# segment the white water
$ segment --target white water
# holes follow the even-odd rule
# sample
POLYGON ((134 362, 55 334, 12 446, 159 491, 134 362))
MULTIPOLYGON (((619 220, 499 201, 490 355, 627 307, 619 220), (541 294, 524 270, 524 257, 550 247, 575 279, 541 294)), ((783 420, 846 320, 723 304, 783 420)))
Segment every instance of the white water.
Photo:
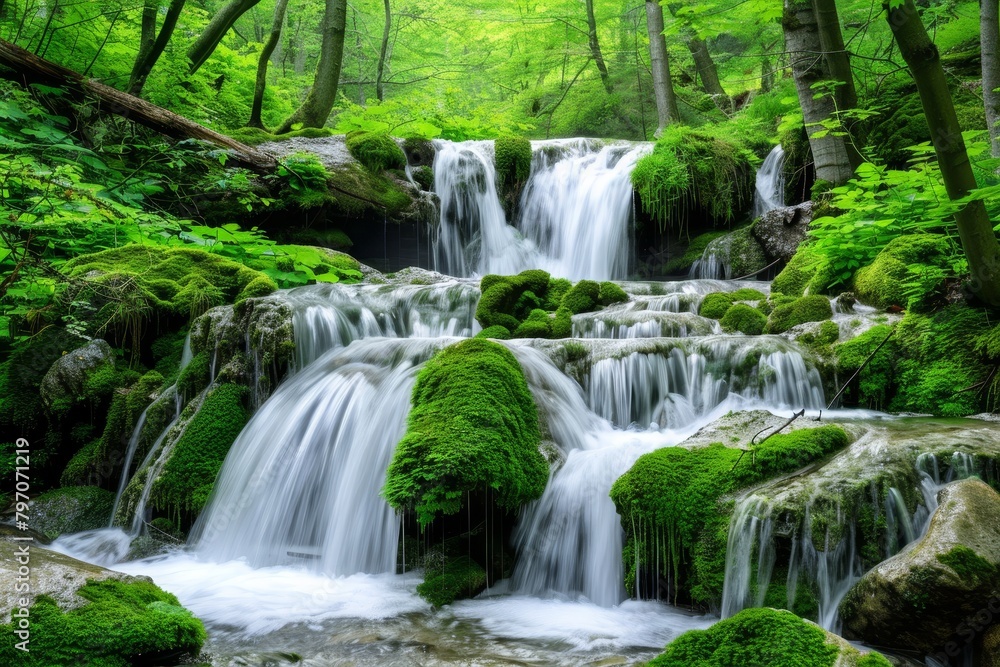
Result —
POLYGON ((606 143, 594 140, 576 139, 534 142, 531 173, 520 200, 520 212, 515 226, 508 221, 498 195, 492 141, 474 141, 459 143, 436 141, 435 190, 440 199, 440 221, 432 242, 435 271, 468 277, 488 273, 513 274, 529 268, 541 268, 560 278, 601 280, 626 278, 631 260, 631 229, 633 222, 633 192, 629 176, 639 158, 651 150, 651 144, 606 143))

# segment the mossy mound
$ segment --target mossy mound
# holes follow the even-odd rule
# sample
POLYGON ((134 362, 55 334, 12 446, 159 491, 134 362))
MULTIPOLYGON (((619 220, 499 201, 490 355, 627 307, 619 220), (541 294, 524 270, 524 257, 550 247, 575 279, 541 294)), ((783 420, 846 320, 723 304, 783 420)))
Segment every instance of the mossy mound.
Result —
POLYGON ((668 447, 644 455, 613 485, 610 494, 620 516, 628 539, 623 556, 626 586, 634 595, 638 567, 649 575, 650 569, 659 567, 658 575, 673 581, 675 600, 706 606, 713 606, 721 595, 725 564, 725 547, 731 503, 725 506, 720 502, 724 496, 784 473, 796 470, 847 445, 850 439, 842 429, 833 425, 772 436, 754 447, 752 457, 720 443, 698 448, 668 447))
POLYGON ((671 276, 687 275, 695 262, 701 259, 710 242, 728 233, 724 231, 714 231, 698 235, 692 239, 681 256, 673 258, 663 265, 661 270, 664 275, 671 276))
POLYGON ((735 302, 748 302, 759 303, 764 301, 766 297, 762 292, 749 288, 742 288, 732 292, 715 292, 705 295, 699 307, 699 315, 713 319, 723 319, 735 302))
POLYGON ((494 142, 496 177, 498 185, 504 190, 518 187, 526 182, 530 174, 532 155, 532 149, 530 141, 526 138, 518 136, 499 137, 494 142))
POLYGON ((31 629, 30 652, 22 652, 14 647, 13 625, 0 626, 4 635, 9 638, 0 648, 0 660, 3 664, 36 667, 128 667, 141 664, 174 665, 183 657, 197 656, 207 636, 201 622, 180 605, 176 597, 161 590, 151 582, 105 580, 98 582, 89 582, 76 592, 90 604, 64 612, 48 596, 39 596, 30 609, 31 629))
POLYGON ((403 169, 406 165, 406 157, 399 145, 387 133, 377 132, 360 132, 349 134, 346 141, 346 145, 350 153, 363 165, 368 169, 376 173, 391 169, 403 169))
POLYGON ((421 526, 427 526, 438 516, 455 514, 462 508, 464 495, 468 492, 491 490, 499 507, 513 510, 542 494, 548 477, 548 463, 539 451, 540 437, 537 411, 520 366, 511 352, 501 345, 485 339, 473 338, 444 349, 424 365, 417 378, 405 435, 397 447, 387 473, 383 494, 391 506, 400 511, 413 509, 421 526))
POLYGON ((735 304, 727 310, 720 322, 724 331, 732 333, 737 332, 749 335, 757 335, 762 334, 768 318, 760 310, 745 304, 735 304))
POLYGON ((114 501, 114 494, 107 490, 92 486, 80 486, 55 489, 45 493, 32 500, 31 507, 32 527, 50 539, 54 539, 63 533, 71 533, 107 527, 114 501))
POLYGON ((331 128, 304 128, 280 134, 275 134, 259 128, 243 127, 228 132, 229 136, 238 141, 251 146, 255 146, 263 143, 283 141, 294 138, 324 138, 337 134, 331 128))
POLYGON ((436 607, 440 607, 449 604, 460 598, 469 598, 475 596, 485 587, 487 578, 486 571, 476 562, 466 556, 452 561, 441 568, 425 572, 425 580, 417 586, 416 592, 436 607))
POLYGON ((815 270, 810 267, 808 253, 800 249, 773 280, 771 286, 772 294, 779 294, 796 297, 803 295, 807 287, 815 274, 815 270))
POLYGON ((475 337, 478 338, 490 338, 500 340, 509 340, 512 336, 510 330, 503 326, 499 325, 495 325, 486 328, 479 332, 475 337))
POLYGON ((766 253, 758 240, 752 235, 752 227, 748 225, 729 233, 728 250, 729 264, 733 277, 751 277, 762 271, 769 263, 766 253))
POLYGON ((154 506, 163 510, 173 510, 174 516, 181 510, 197 514, 204 508, 229 449, 248 421, 249 416, 243 404, 244 388, 233 384, 221 384, 209 393, 174 448, 153 488, 151 499, 154 506))
POLYGON ((730 618, 717 623, 707 630, 693 630, 683 634, 668 645, 665 652, 649 663, 650 667, 752 667, 832 667, 836 664, 846 667, 890 667, 891 663, 878 653, 861 654, 845 642, 832 641, 822 628, 801 619, 791 612, 766 608, 746 609, 730 618))
POLYGON ((485 330, 503 333, 494 327, 503 327, 515 338, 566 338, 572 334, 572 315, 595 311, 606 306, 628 301, 628 296, 616 283, 582 280, 574 285, 568 280, 551 278, 547 272, 539 270, 528 270, 514 276, 485 275, 479 284, 482 292, 475 316, 485 330))
POLYGON ((766 333, 775 334, 784 332, 799 324, 822 321, 832 318, 832 307, 828 298, 820 295, 806 295, 791 302, 776 306, 769 315, 765 329, 766 333))
POLYGON ((914 275, 927 271, 923 267, 940 265, 950 257, 948 237, 930 234, 901 235, 889 242, 879 253, 871 264, 859 270, 854 279, 854 289, 861 302, 880 308, 887 308, 891 306, 907 307, 913 299, 915 306, 926 296, 924 292, 933 292, 939 285, 923 285, 914 281, 914 275), (921 265, 920 269, 910 269, 914 265, 921 265))

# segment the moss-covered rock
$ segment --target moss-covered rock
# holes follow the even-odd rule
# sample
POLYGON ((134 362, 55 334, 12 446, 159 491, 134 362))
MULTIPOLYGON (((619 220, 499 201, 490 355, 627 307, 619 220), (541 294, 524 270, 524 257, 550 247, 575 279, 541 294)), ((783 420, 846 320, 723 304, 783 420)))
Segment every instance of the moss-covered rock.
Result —
POLYGON ((665 652, 649 663, 650 667, 734 667, 738 666, 802 667, 890 667, 891 663, 879 654, 873 652, 862 654, 847 643, 787 611, 761 608, 745 610, 730 618, 721 621, 706 630, 693 630, 685 633, 667 645, 665 652))
POLYGON ((820 295, 808 295, 799 298, 792 302, 775 307, 768 318, 765 330, 768 334, 782 333, 797 325, 809 322, 816 322, 831 319, 833 314, 829 299, 820 295))
POLYGON ((770 264, 768 257, 759 241, 753 236, 751 226, 745 226, 729 234, 728 254, 729 263, 733 277, 746 277, 755 275, 770 264))
POLYGON ((508 136, 499 138, 494 141, 495 161, 497 182, 500 187, 506 189, 515 187, 526 182, 530 173, 532 156, 531 142, 526 138, 518 136, 508 136))
POLYGON ((474 596, 485 588, 487 578, 486 571, 476 562, 466 556, 451 561, 441 568, 427 571, 423 582, 417 586, 417 592, 435 607, 439 607, 449 604, 460 598, 469 598, 474 596))
POLYGON ((960 634, 964 623, 993 602, 1000 582, 1000 495, 985 483, 974 478, 952 483, 939 494, 940 505, 933 515, 928 532, 911 548, 879 565, 865 575, 848 594, 840 606, 847 634, 870 643, 933 655, 944 648, 960 634))
POLYGON ((390 169, 403 169, 406 165, 406 156, 395 140, 386 133, 380 132, 358 132, 347 135, 346 145, 350 153, 368 169, 374 172, 380 172, 390 169))
POLYGON ((608 281, 599 283, 599 295, 598 300, 601 305, 606 306, 629 301, 629 297, 625 291, 615 283, 608 281))
POLYGON ((732 333, 737 332, 749 335, 758 335, 762 333, 768 318, 761 311, 746 304, 736 304, 727 310, 720 322, 723 330, 732 333))
POLYGON ((542 494, 548 475, 548 465, 539 450, 540 440, 537 411, 520 366, 510 351, 501 345, 484 339, 470 339, 444 349, 427 362, 418 375, 405 435, 397 447, 387 473, 383 494, 396 510, 414 510, 420 524, 426 526, 438 516, 456 514, 462 507, 465 493, 490 488, 499 507, 513 510, 542 494))
POLYGON ((477 338, 490 338, 500 340, 507 340, 512 337, 510 330, 505 327, 499 325, 496 325, 485 328, 476 335, 477 338))
MULTIPOLYGON (((854 279, 854 289, 861 302, 880 308, 894 306, 907 307, 912 295, 917 304, 925 297, 922 287, 915 292, 907 286, 911 281, 911 265, 939 265, 949 257, 948 238, 940 235, 926 234, 910 234, 895 238, 882 249, 871 264, 858 270, 854 279)), ((926 287, 928 291, 936 290, 937 284, 926 287)))
POLYGON ((780 294, 797 297, 803 295, 807 286, 816 272, 810 267, 808 253, 800 250, 796 253, 772 282, 771 288, 772 294, 780 294))
POLYGON ((40 392, 43 403, 51 410, 60 411, 68 409, 69 405, 81 398, 88 382, 95 380, 93 393, 102 393, 106 396, 110 391, 100 392, 97 385, 113 381, 109 376, 115 373, 115 355, 109 344, 101 339, 95 339, 57 359, 41 379, 40 392))
POLYGON ((714 231, 701 234, 693 238, 680 256, 672 257, 662 268, 662 274, 669 276, 687 275, 695 262, 702 258, 706 249, 710 242, 722 236, 726 235, 726 231, 714 231))
POLYGON ((79 486, 56 489, 45 493, 31 501, 31 511, 32 527, 52 539, 64 533, 72 533, 104 527, 108 525, 115 495, 107 490, 91 486, 79 486))
POLYGON ((715 292, 705 295, 699 307, 699 315, 713 319, 722 320, 735 302, 743 302, 759 303, 765 300, 765 296, 762 292, 749 288, 741 288, 732 292, 715 292))

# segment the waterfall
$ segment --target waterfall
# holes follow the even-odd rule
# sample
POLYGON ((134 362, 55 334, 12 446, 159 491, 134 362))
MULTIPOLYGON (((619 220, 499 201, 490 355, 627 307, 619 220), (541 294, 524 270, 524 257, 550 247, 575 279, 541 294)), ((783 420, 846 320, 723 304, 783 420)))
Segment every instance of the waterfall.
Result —
POLYGON ((773 523, 768 502, 764 499, 752 495, 737 503, 727 541, 726 556, 726 571, 721 610, 722 618, 728 618, 747 607, 763 605, 775 560, 775 552, 771 537, 773 523), (756 581, 752 580, 751 564, 756 553, 757 559, 756 581), (755 582, 756 596, 750 595, 755 582))
POLYGON ((626 277, 631 260, 632 190, 630 175, 637 161, 651 149, 651 144, 608 143, 593 140, 576 139, 534 142, 531 172, 522 195, 516 229, 508 221, 498 194, 492 141, 449 142, 437 140, 434 167, 436 193, 440 199, 440 221, 433 239, 434 269, 457 276, 471 276, 489 273, 512 274, 531 268, 542 268, 561 278, 605 280, 626 277))
POLYGON ((694 262, 689 271, 689 279, 710 279, 727 280, 731 278, 730 251, 732 238, 728 234, 711 240, 706 247, 701 258, 694 262))
POLYGON ((757 172, 756 177, 753 217, 755 219, 768 212, 784 205, 784 152, 782 147, 779 143, 770 152, 757 172))

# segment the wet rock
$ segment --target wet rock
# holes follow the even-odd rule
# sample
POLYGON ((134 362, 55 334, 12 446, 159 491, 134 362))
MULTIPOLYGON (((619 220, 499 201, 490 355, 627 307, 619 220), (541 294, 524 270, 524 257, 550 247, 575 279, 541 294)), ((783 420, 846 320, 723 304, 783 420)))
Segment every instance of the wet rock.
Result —
POLYGON ((75 486, 49 491, 34 499, 30 506, 33 527, 52 539, 64 533, 70 533, 106 527, 114 502, 114 494, 107 490, 92 486, 75 486))
POLYGON ((752 234, 772 260, 779 259, 788 262, 795 253, 799 245, 805 240, 807 231, 812 219, 812 202, 808 201, 796 206, 777 208, 762 215, 752 226, 752 234))
POLYGON ((432 167, 436 152, 432 140, 411 138, 402 141, 401 146, 406 156, 408 165, 412 168, 425 167, 432 167))
POLYGON ((986 630, 982 640, 982 648, 981 652, 982 658, 982 667, 1000 667, 1000 623, 986 630))
POLYGON ((64 355, 55 361, 42 379, 40 391, 43 402, 46 406, 51 408, 55 402, 61 399, 74 399, 82 393, 86 380, 93 372, 106 365, 114 365, 114 354, 110 345, 102 339, 93 339, 85 345, 64 355))
POLYGON ((961 646, 977 614, 992 607, 1000 612, 996 591, 1000 585, 1000 494, 978 479, 965 479, 947 486, 939 495, 940 504, 924 537, 898 555, 883 562, 865 575, 848 594, 840 608, 847 636, 878 645, 919 651, 932 656, 946 650, 953 643, 961 646))

